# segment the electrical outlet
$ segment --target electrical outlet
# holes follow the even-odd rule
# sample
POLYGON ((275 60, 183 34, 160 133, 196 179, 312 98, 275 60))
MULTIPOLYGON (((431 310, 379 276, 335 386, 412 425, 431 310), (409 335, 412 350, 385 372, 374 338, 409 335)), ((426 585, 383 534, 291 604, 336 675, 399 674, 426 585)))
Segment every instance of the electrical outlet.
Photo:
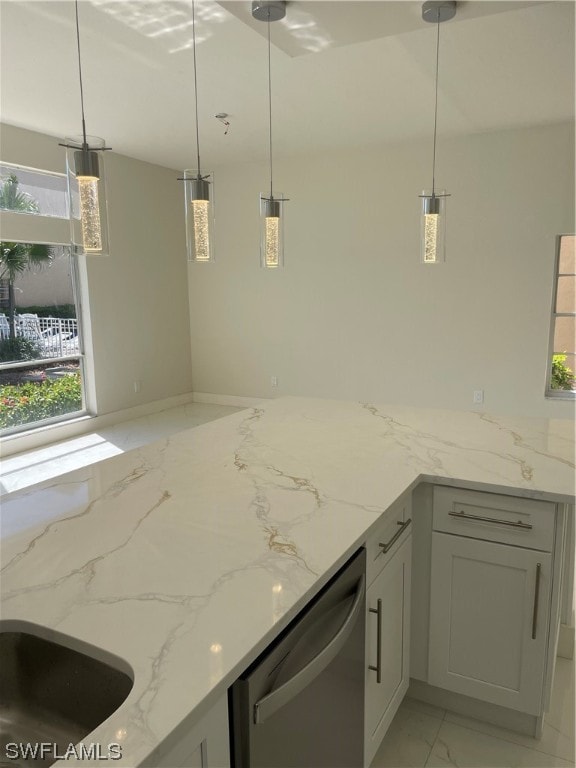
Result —
POLYGON ((135 393, 139 393, 141 390, 141 381, 139 380, 135 380, 133 383, 134 391, 135 393))
POLYGON ((476 404, 482 404, 484 401, 484 391, 482 390, 477 390, 473 391, 473 403, 476 404))
POLYGON ((278 380, 277 376, 271 376, 271 386, 274 388, 278 387, 278 380))

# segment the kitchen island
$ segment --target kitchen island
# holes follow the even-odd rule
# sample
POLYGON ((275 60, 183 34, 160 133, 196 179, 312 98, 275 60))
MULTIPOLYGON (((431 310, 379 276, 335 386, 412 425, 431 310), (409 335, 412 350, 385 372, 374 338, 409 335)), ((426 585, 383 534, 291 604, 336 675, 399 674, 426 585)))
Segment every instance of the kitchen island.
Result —
POLYGON ((113 764, 138 767, 183 722, 202 718, 236 678, 371 533, 381 516, 400 496, 424 481, 564 503, 574 503, 574 433, 570 420, 508 418, 486 414, 283 397, 7 496, 2 504, 2 618, 26 621, 49 628, 123 658, 133 671, 134 687, 123 705, 84 741, 122 745, 122 758, 113 764))

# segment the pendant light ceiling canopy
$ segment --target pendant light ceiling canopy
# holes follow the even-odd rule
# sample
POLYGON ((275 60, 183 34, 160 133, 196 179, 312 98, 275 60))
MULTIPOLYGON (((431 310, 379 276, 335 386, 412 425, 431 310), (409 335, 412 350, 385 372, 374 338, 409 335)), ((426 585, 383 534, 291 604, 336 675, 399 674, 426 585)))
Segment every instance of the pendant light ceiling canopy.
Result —
POLYGON ((427 0, 422 7, 422 17, 424 21, 435 24, 450 20, 456 15, 456 4, 455 0, 427 0))
POLYGON ((432 191, 425 190, 420 196, 422 200, 421 221, 421 236, 420 259, 423 264, 436 264, 445 260, 445 208, 446 198, 450 195, 443 190, 437 191, 435 184, 438 100, 439 51, 440 47, 440 24, 453 18, 456 13, 456 0, 427 0, 422 7, 422 17, 425 22, 437 24, 436 55, 434 124, 433 141, 432 178, 432 191))
POLYGON ((284 18, 286 14, 286 2, 283 0, 253 0, 252 5, 252 15, 257 21, 271 22, 278 21, 284 18))

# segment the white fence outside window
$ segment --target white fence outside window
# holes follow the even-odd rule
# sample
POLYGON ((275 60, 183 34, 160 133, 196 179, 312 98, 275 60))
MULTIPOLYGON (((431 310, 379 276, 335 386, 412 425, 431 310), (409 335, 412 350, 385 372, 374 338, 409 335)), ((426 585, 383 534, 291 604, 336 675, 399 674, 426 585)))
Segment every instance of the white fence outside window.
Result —
MULTIPOLYGON (((80 355, 80 348, 78 332, 78 320, 74 318, 64 318, 38 317, 36 314, 15 314, 15 331, 17 337, 25 338, 39 345, 41 358, 50 358, 76 356, 80 355)), ((9 321, 5 314, 0 314, 0 339, 8 338, 10 333, 9 321)))

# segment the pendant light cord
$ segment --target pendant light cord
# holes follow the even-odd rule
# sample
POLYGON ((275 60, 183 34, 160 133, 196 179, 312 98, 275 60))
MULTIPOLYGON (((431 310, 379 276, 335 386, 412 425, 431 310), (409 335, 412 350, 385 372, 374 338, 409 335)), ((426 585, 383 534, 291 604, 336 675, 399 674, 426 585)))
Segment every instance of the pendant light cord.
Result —
POLYGON ((268 84, 269 106, 269 146, 270 168, 270 199, 273 200, 273 176, 272 143, 272 97, 271 74, 271 49, 270 26, 270 9, 268 9, 268 19, 267 23, 268 39, 268 84))
POLYGON ((437 128, 438 95, 438 84, 439 62, 439 50, 440 28, 440 8, 437 9, 437 34, 436 57, 435 89, 435 100, 434 123, 433 150, 432 186, 432 195, 434 198, 435 186, 435 172, 436 150, 437 128))
POLYGON ((77 37, 78 65, 79 73, 80 93, 81 105, 82 121, 83 143, 85 149, 87 146, 87 142, 85 122, 84 103, 83 85, 81 61, 80 38, 78 8, 78 0, 75 0, 76 35, 77 37))
POLYGON ((195 21, 195 2, 192 0, 192 26, 193 48, 194 85, 195 107, 196 136, 197 152, 197 164, 198 179, 202 178, 201 177, 200 151, 199 132, 198 105, 197 73, 196 48, 195 21))

